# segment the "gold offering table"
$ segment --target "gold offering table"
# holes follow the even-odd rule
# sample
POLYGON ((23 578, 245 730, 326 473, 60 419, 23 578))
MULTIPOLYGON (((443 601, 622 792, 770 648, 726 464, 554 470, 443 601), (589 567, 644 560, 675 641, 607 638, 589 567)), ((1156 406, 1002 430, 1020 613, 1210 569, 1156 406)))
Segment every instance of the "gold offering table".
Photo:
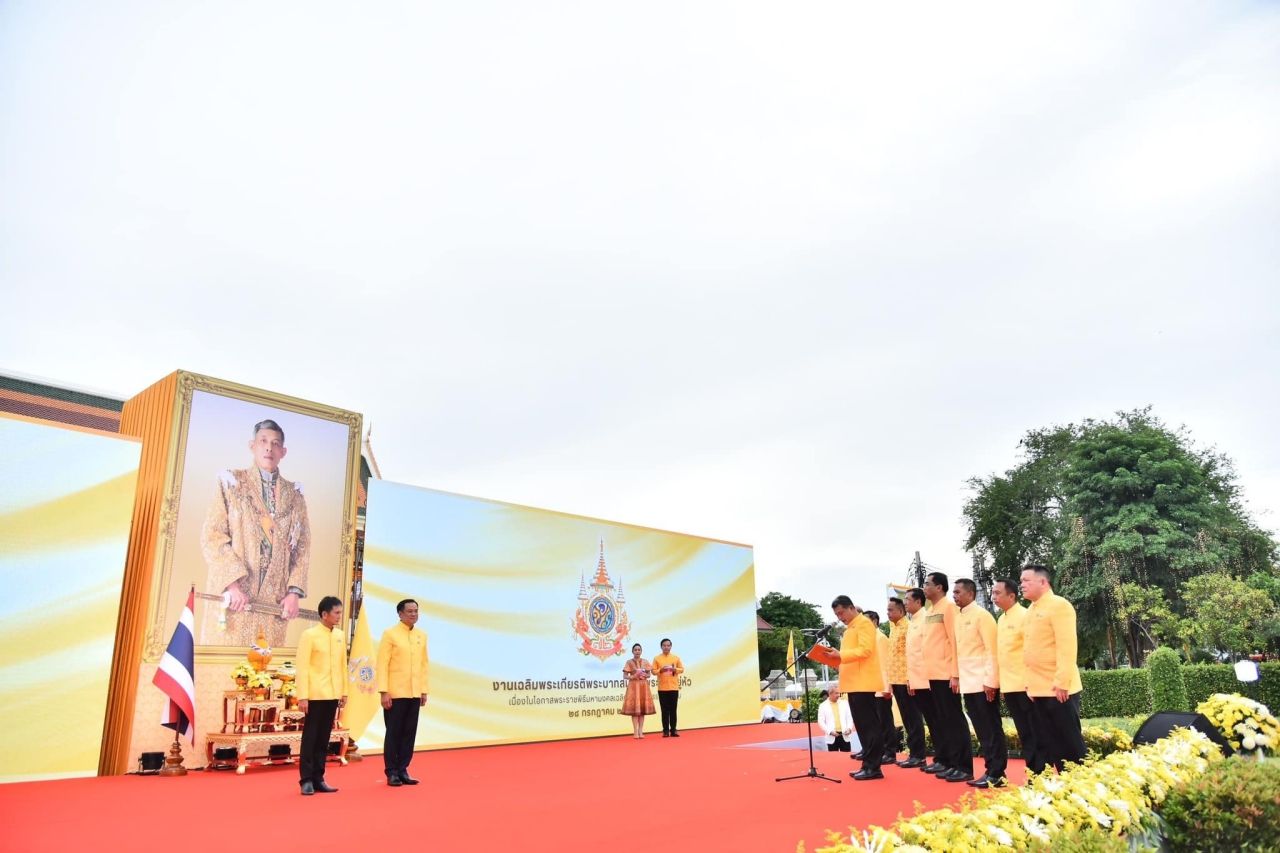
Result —
MULTIPOLYGON (((221 732, 206 734, 207 764, 211 769, 230 766, 229 761, 215 759, 215 749, 233 747, 236 752, 235 766, 237 775, 243 775, 250 763, 262 765, 296 762, 301 743, 304 713, 296 708, 288 708, 285 697, 269 698, 256 698, 250 691, 224 691, 224 720, 221 732), (285 744, 290 748, 288 757, 274 758, 270 757, 270 747, 285 744)), ((346 765, 347 729, 336 727, 330 732, 329 743, 339 743, 339 752, 328 757, 346 765)))

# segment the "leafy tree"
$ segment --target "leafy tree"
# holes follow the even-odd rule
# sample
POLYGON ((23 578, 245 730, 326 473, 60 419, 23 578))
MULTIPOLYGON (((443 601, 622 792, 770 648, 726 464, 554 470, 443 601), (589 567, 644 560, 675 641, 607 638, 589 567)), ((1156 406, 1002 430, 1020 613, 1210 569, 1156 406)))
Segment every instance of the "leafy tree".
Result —
POLYGON ((1280 611, 1265 591, 1254 588, 1245 582, 1220 571, 1192 577, 1182 585, 1182 594, 1188 606, 1189 617, 1186 621, 1186 636, 1193 645, 1207 650, 1241 656, 1247 655, 1260 645, 1259 638, 1271 635, 1280 619, 1280 611))
POLYGON ((1231 462, 1223 455, 1197 448, 1184 430, 1169 430, 1147 409, 1118 413, 1114 418, 1030 431, 1021 443, 1024 460, 1004 474, 970 480, 974 494, 963 508, 970 529, 966 547, 992 562, 987 579, 1013 574, 1025 562, 1044 562, 1059 569, 1055 588, 1073 601, 1077 610, 1083 660, 1109 649, 1114 663, 1117 641, 1135 666, 1156 637, 1186 640, 1170 617, 1184 617, 1187 606, 1172 594, 1186 579, 1220 569, 1236 576, 1271 575, 1276 555, 1276 541, 1253 524, 1244 510, 1231 462), (1159 593, 1166 601, 1162 610, 1148 595, 1121 595, 1125 583, 1159 593))
POLYGON ((776 592, 768 592, 759 602, 757 614, 776 628, 815 629, 823 626, 822 618, 816 606, 807 602, 776 592))

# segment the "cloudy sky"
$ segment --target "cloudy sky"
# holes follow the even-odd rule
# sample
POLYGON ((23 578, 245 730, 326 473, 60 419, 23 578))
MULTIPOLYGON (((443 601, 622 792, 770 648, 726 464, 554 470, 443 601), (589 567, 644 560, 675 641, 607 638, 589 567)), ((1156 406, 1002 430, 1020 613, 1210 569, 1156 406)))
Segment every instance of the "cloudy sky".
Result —
POLYGON ((387 479, 754 544, 759 594, 777 589, 823 605, 841 591, 876 602, 918 549, 929 563, 963 575, 965 479, 1011 466, 1026 429, 1144 405, 1234 458, 1256 519, 1280 529, 1280 448, 1275 378, 1280 357, 1280 7, 1273 3, 917 4, 823 3, 116 3, 6 2, 0 6, 0 369, 127 397, 174 369, 187 369, 364 412, 387 479))

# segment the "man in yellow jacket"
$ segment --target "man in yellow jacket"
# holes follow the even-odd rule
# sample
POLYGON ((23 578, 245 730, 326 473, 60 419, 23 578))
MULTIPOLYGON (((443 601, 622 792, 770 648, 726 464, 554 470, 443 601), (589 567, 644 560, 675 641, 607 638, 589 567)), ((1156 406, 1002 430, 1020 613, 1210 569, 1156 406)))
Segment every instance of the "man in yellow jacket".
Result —
POLYGON ((1080 703, 1082 684, 1076 661, 1077 653, 1076 617, 1074 607, 1065 599, 1052 592, 1050 571, 1046 566, 1032 564, 1023 567, 1020 580, 1023 597, 1030 601, 1024 638, 1024 659, 1027 685, 1026 691, 1033 704, 1033 720, 1037 730, 1037 740, 1045 761, 1061 771, 1065 761, 1081 761, 1086 754, 1080 723, 1080 703))
POLYGON ((301 794, 310 796, 317 792, 334 793, 337 789, 326 784, 324 777, 329 741, 337 711, 346 703, 347 669, 345 634, 340 628, 344 611, 340 599, 326 595, 318 604, 320 623, 301 633, 297 649, 296 668, 296 691, 300 710, 306 714, 301 740, 299 759, 301 794))
POLYGON ((389 786, 415 785, 419 782, 408 775, 408 767, 412 759, 420 710, 428 702, 428 646, 425 632, 414 627, 419 617, 419 605, 414 599, 404 599, 397 604, 399 622, 384 632, 379 645, 376 676, 384 718, 384 769, 389 786))
POLYGON ((960 692, 982 749, 985 768, 983 776, 967 783, 978 788, 1004 787, 1007 762, 1007 745, 1000 712, 997 636, 997 624, 992 614, 976 602, 977 589, 973 579, 961 578, 954 582, 953 599, 958 608, 956 623, 960 692))
POLYGON ((923 770, 949 782, 966 782, 973 779, 972 748, 968 724, 961 706, 955 623, 958 608, 947 598, 948 578, 943 572, 930 572, 925 578, 923 589, 930 606, 926 616, 923 653, 938 725, 936 729, 931 728, 935 744, 935 762, 923 770))
POLYGON ((1039 749, 1035 726, 1032 722, 1032 704, 1026 693, 1027 678, 1024 657, 1024 643, 1027 609, 1019 603, 1018 583, 1010 579, 999 579, 993 585, 992 600, 1002 612, 997 624, 998 672, 1001 694, 1012 718, 1022 746, 1022 752, 1028 771, 1041 773, 1046 765, 1039 749))
POLYGON ((863 752, 862 769, 849 774, 854 780, 861 781, 884 778, 881 769, 885 747, 882 722, 876 703, 878 694, 884 694, 885 687, 881 672, 876 632, 871 620, 857 611, 848 595, 839 595, 832 601, 832 608, 836 618, 846 625, 839 652, 839 690, 848 695, 850 709, 863 752))

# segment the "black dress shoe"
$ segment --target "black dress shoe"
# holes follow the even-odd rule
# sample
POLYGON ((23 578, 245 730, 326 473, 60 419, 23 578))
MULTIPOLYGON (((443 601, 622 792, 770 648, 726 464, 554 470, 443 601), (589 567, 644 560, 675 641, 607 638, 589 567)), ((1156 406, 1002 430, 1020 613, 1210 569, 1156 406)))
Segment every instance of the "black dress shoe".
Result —
POLYGON ((864 753, 861 749, 859 751, 851 755, 851 759, 856 760, 862 760, 864 757, 864 753))
POLYGON ((397 776, 392 777, 388 777, 387 782, 387 786, 395 787, 402 786, 403 784, 402 780, 397 776))
POLYGON ((921 771, 927 774, 944 774, 950 772, 951 768, 939 763, 935 762, 920 767, 921 771))
POLYGON ((674 731, 671 732, 671 737, 678 737, 680 736, 678 732, 674 731))
POLYGON ((882 757, 882 764, 896 765, 897 763, 896 753, 885 753, 882 757))
POLYGON ((317 792, 324 793, 334 793, 339 792, 337 788, 330 786, 322 780, 320 782, 315 784, 314 788, 317 792))
POLYGON ((411 777, 406 774, 401 774, 399 778, 403 785, 410 785, 410 786, 419 784, 419 780, 415 779, 411 777))
POLYGON ((925 765, 924 759, 914 758, 909 758, 897 762, 898 766, 908 769, 912 769, 922 767, 925 765))
POLYGON ((967 784, 976 787, 982 787, 988 779, 988 776, 984 773, 983 775, 973 780, 967 782, 967 784))
POLYGON ((864 769, 859 771, 849 773, 850 777, 857 781, 862 781, 878 779, 883 779, 885 775, 879 770, 872 770, 864 769))
POLYGON ((301 795, 308 796, 314 795, 315 789, 311 781, 301 782, 301 795))
POLYGON ((983 789, 994 788, 1001 788, 1006 787, 1007 783, 1003 777, 999 777, 992 779, 984 775, 979 779, 967 782, 967 785, 977 788, 983 789))
POLYGON ((942 777, 945 781, 953 783, 966 782, 973 780, 973 774, 959 770, 954 770, 953 772, 942 777))
POLYGON ((667 738, 671 736, 669 732, 663 732, 662 735, 663 738, 667 738))

